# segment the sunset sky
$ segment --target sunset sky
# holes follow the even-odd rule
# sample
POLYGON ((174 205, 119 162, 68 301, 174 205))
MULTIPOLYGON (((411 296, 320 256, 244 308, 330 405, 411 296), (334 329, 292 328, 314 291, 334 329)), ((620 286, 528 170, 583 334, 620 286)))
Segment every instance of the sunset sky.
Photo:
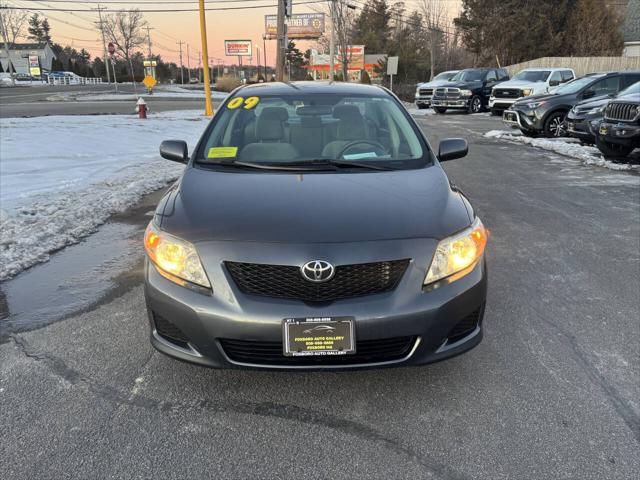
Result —
MULTIPOLYGON (((206 8, 219 8, 255 6, 261 7, 243 10, 207 11, 207 28, 209 55, 210 59, 221 59, 235 64, 237 57, 224 57, 224 39, 249 39, 262 50, 262 34, 264 30, 264 15, 276 13, 275 0, 206 0, 206 8)), ((183 41, 183 62, 187 64, 187 43, 192 68, 198 66, 198 53, 200 47, 199 18, 196 12, 155 12, 143 13, 151 28, 152 48, 153 53, 160 53, 165 60, 179 62, 178 41, 183 41)), ((88 11, 65 12, 40 10, 39 13, 47 17, 52 27, 52 36, 54 41, 63 45, 70 45, 77 49, 85 48, 94 56, 102 56, 102 46, 99 31, 93 23, 99 18, 97 12, 88 11)), ((164 10, 197 8, 198 2, 194 0, 144 0, 136 2, 125 2, 121 0, 104 0, 100 2, 73 0, 66 2, 59 0, 42 1, 28 0, 8 0, 10 6, 28 7, 35 10, 48 8, 86 10, 94 8, 99 4, 110 9, 129 8, 164 10)), ((326 10, 325 2, 310 2, 306 0, 294 0, 294 13, 322 12, 326 10)), ((267 63, 273 66, 275 58, 275 40, 266 40, 267 63)), ((460 0, 443 0, 448 3, 452 18, 459 9, 460 0)), ((418 8, 422 0, 407 0, 403 3, 409 11, 418 8)), ((299 49, 314 48, 315 42, 298 42, 299 49)), ((366 0, 348 0, 360 11, 366 0)), ((255 53, 251 63, 256 65, 255 53)), ((216 60, 212 60, 212 65, 217 64, 216 60)))

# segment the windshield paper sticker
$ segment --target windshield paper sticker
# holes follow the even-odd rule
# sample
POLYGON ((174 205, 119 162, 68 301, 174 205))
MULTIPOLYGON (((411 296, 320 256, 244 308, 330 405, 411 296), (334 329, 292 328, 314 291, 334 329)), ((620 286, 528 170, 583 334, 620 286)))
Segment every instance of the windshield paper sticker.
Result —
POLYGON ((242 104, 244 109, 249 110, 255 107, 259 102, 260 98, 256 96, 253 96, 246 98, 238 96, 230 100, 227 104, 227 109, 238 109, 242 104))
POLYGON ((238 147, 211 147, 208 152, 207 158, 235 158, 237 154, 238 147))

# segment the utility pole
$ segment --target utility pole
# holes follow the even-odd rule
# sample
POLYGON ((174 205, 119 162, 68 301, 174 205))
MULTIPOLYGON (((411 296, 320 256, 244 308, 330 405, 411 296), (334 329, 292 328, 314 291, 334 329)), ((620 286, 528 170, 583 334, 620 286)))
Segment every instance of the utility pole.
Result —
MULTIPOLYGON (((0 27, 2 31, 3 41, 4 39, 5 52, 7 56, 7 71, 10 73, 12 86, 15 86, 15 75, 11 75, 11 67, 12 65, 9 49, 8 37, 4 22, 4 19, 1 13, 1 9, 7 8, 3 6, 0 6, 0 27)), ((15 74, 15 66, 13 69, 15 74)))
POLYGON ((277 11, 277 39, 276 72, 276 81, 282 82, 284 78, 284 61, 285 57, 284 52, 285 48, 284 41, 285 34, 284 29, 285 31, 285 0, 278 0, 277 11))
POLYGON ((101 13, 103 8, 99 3, 96 9, 99 14, 99 25, 101 33, 103 45, 103 59, 106 70, 108 84, 112 83, 111 82, 110 75, 110 70, 109 66, 110 62, 110 58, 107 58, 107 52, 105 36, 104 31, 104 26, 101 13))
POLYGON ((331 26, 330 37, 330 41, 329 56, 330 56, 329 63, 329 81, 332 82, 335 77, 335 0, 331 0, 330 7, 331 26))
POLYGON ((265 82, 269 80, 267 79, 267 75, 266 48, 266 34, 264 34, 262 35, 263 43, 263 47, 264 67, 264 74, 265 82))
POLYGON ((181 80, 181 84, 184 84, 183 66, 182 47, 182 46, 184 42, 180 40, 176 43, 179 45, 179 56, 180 66, 181 80))
POLYGON ((148 59, 151 60, 152 58, 151 46, 152 44, 151 42, 150 31, 152 28, 147 25, 146 27, 147 31, 148 47, 148 59))
POLYGON ((204 65, 203 69, 204 75, 205 103, 205 116, 213 116, 213 108, 211 98, 211 90, 209 70, 209 63, 206 30, 206 20, 204 4, 204 0, 199 0, 199 10, 200 24, 202 48, 202 56, 204 65))
POLYGON ((434 76, 435 53, 435 44, 436 32, 434 27, 432 27, 431 30, 430 53, 430 80, 432 80, 434 76))
POLYGON ((188 82, 190 85, 191 81, 191 75, 190 60, 189 45, 188 43, 186 44, 187 50, 187 57, 188 75, 188 82))

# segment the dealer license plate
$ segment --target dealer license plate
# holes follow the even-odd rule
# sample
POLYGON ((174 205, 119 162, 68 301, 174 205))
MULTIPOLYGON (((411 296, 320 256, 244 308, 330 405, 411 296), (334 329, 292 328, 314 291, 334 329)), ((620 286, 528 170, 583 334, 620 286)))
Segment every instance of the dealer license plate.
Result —
POLYGON ((283 320, 284 356, 307 356, 340 355, 355 354, 355 342, 354 317, 311 317, 309 318, 288 318, 283 320))
POLYGON ((517 122, 517 117, 515 112, 507 111, 505 111, 503 115, 504 120, 506 121, 513 122, 517 122))

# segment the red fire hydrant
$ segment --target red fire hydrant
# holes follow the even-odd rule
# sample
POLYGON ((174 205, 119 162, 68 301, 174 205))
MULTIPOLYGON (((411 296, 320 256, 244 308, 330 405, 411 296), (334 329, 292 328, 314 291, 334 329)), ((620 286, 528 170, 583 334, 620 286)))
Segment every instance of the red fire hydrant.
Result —
POLYGON ((137 102, 136 110, 138 113, 140 119, 146 119, 147 117, 148 108, 146 103, 142 97, 140 97, 137 102))

